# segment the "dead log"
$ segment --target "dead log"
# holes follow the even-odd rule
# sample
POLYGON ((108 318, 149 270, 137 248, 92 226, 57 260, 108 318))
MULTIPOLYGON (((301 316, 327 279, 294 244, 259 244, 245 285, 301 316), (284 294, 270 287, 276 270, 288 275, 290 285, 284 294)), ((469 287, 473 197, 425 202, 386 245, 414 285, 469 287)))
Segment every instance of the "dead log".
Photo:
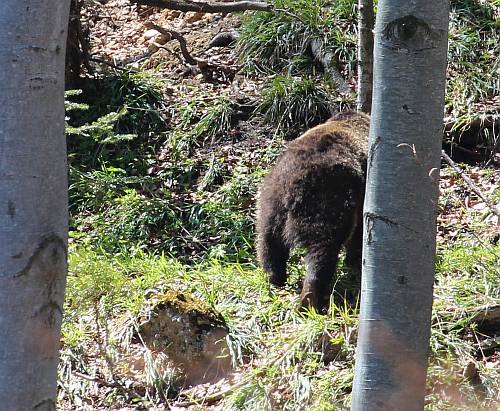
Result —
POLYGON ((471 321, 476 323, 483 328, 500 330, 500 305, 495 305, 491 306, 488 306, 476 308, 473 312, 473 317, 472 315, 471 321))
POLYGON ((181 0, 131 0, 131 2, 139 4, 164 8, 186 12, 190 11, 210 13, 225 13, 248 10, 269 11, 273 11, 273 5, 264 2, 256 1, 243 1, 225 2, 203 1, 181 0))

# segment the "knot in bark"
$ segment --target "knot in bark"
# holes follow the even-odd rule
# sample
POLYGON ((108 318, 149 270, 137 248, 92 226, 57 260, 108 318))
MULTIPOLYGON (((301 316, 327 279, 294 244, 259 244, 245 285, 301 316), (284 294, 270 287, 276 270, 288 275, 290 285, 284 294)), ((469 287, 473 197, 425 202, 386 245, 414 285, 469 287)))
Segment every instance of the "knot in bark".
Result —
POLYGON ((388 22, 382 32, 382 37, 383 41, 389 43, 385 45, 393 49, 399 50, 416 51, 427 49, 435 47, 435 42, 439 37, 438 32, 434 30, 423 20, 412 15, 408 15, 388 22))

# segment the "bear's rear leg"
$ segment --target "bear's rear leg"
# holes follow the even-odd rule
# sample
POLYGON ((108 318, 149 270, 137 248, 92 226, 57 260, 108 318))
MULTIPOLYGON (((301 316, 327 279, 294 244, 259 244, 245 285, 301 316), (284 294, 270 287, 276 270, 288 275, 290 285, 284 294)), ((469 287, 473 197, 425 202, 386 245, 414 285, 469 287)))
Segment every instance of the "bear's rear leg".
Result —
POLYGON ((269 230, 266 230, 261 236, 259 240, 258 251, 258 258, 263 269, 269 276, 269 280, 271 284, 281 287, 284 286, 287 278, 286 267, 287 261, 289 257, 289 249, 280 238, 279 238, 269 230))
POLYGON ((307 269, 300 298, 300 302, 299 309, 310 308, 314 308, 319 312, 324 312, 328 309, 330 297, 333 289, 333 279, 336 271, 336 267, 340 250, 340 245, 328 243, 326 244, 316 245, 310 248, 305 258, 307 269))

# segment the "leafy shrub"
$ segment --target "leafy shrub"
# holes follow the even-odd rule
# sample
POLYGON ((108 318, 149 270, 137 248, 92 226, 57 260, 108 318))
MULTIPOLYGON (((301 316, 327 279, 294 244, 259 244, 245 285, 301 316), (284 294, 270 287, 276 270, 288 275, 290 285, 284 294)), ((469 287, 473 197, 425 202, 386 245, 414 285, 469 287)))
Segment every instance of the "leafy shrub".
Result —
POLYGON ((327 119, 333 111, 341 110, 352 105, 348 97, 340 97, 334 84, 338 77, 330 79, 325 74, 331 75, 333 66, 342 73, 341 77, 350 77, 354 74, 356 65, 356 21, 354 9, 356 4, 355 0, 339 0, 332 2, 324 0, 275 0, 275 12, 256 12, 244 18, 238 43, 241 61, 248 72, 264 72, 271 80, 266 81, 263 99, 258 110, 281 132, 287 133, 289 137, 327 119))
POLYGON ((492 98, 499 93, 500 85, 498 78, 498 71, 500 67, 498 56, 498 43, 500 39, 498 33, 498 17, 500 13, 500 7, 498 2, 456 0, 451 2, 448 59, 449 63, 446 102, 446 111, 456 117, 465 116, 462 122, 469 122, 473 113, 478 110, 477 103, 492 98))
POLYGON ((356 61, 356 31, 354 14, 355 0, 338 0, 333 3, 325 0, 275 0, 276 12, 259 12, 250 15, 243 20, 238 46, 242 61, 249 71, 269 71, 274 72, 293 71, 294 67, 312 67, 311 63, 307 65, 297 64, 299 58, 308 54, 311 41, 316 40, 320 42, 325 52, 332 52, 347 69, 348 74, 354 73, 356 61))
POLYGON ((92 240, 93 244, 111 252, 116 252, 131 245, 142 246, 158 244, 161 239, 163 227, 168 225, 170 221, 175 220, 175 215, 169 207, 167 202, 159 196, 153 197, 147 197, 138 193, 135 189, 125 189, 123 195, 113 198, 100 213, 90 215, 82 221, 89 229, 87 241, 92 240))
POLYGON ((315 80, 311 78, 307 78, 280 76, 276 76, 267 86, 263 92, 263 100, 257 110, 264 114, 266 119, 276 126, 277 130, 289 135, 291 130, 296 132, 298 128, 303 130, 319 123, 327 119, 331 114, 331 110, 334 104, 331 98, 331 91, 327 84, 315 80))
POLYGON ((163 93, 163 83, 151 74, 122 71, 114 77, 97 80, 77 97, 74 92, 66 97, 77 100, 66 105, 71 114, 67 120, 68 146, 71 164, 77 164, 83 170, 99 168, 100 164, 129 170, 137 175, 143 174, 148 165, 148 161, 162 141, 164 132, 168 129, 167 110, 163 93), (79 104, 77 99, 86 101, 85 105, 79 104))
POLYGON ((135 134, 152 137, 159 132, 165 131, 168 127, 168 101, 165 101, 164 82, 152 72, 134 72, 122 70, 113 76, 97 80, 93 83, 89 83, 88 87, 84 90, 83 96, 89 104, 90 110, 81 117, 76 119, 80 125, 92 121, 106 113, 120 110, 125 107, 128 115, 122 117, 116 125, 115 131, 120 134, 135 134))

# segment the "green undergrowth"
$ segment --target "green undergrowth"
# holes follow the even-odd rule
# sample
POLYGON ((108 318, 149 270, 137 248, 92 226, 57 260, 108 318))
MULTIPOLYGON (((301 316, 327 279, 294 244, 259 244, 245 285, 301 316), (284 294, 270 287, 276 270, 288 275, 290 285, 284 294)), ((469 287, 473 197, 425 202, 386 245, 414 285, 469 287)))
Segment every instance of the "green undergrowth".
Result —
POLYGON ((326 120, 334 112, 353 106, 353 97, 339 94, 331 78, 326 73, 332 68, 342 74, 346 80, 352 79, 356 69, 356 17, 355 11, 356 0, 340 0, 329 2, 321 0, 303 1, 275 0, 275 12, 257 12, 243 18, 238 46, 241 61, 246 72, 251 75, 264 76, 268 78, 258 111, 280 131, 284 131, 293 137, 297 136, 298 132, 326 120), (327 59, 328 68, 322 66, 327 59), (314 56, 313 49, 320 51, 314 56))
MULTIPOLYGON (((100 409, 145 409, 168 399, 198 403, 197 395, 184 393, 175 370, 158 368, 150 350, 140 360, 147 372, 132 378, 135 360, 119 358, 137 333, 137 322, 152 297, 172 290, 188 292, 222 315, 229 330, 228 343, 236 377, 220 401, 223 410, 342 410, 349 406, 352 383, 358 308, 335 296, 330 314, 297 313, 298 291, 304 272, 300 251, 292 256, 289 282, 283 291, 271 288, 255 261, 254 236, 255 199, 260 182, 286 144, 285 139, 329 116, 332 110, 349 108, 353 101, 335 94, 334 87, 312 60, 308 44, 314 38, 335 57, 338 70, 349 80, 355 72, 355 0, 290 2, 276 1, 277 13, 254 13, 245 17, 242 28, 241 54, 247 77, 266 76, 255 111, 242 121, 241 108, 227 90, 219 93, 192 85, 178 85, 153 73, 121 72, 67 95, 70 201, 70 268, 64 317, 60 374, 60 404, 72 409, 91 404, 100 409)), ((478 310, 499 304, 500 248, 472 236, 462 236, 439 248, 426 410, 494 409, 499 403, 498 343, 493 331, 477 320, 478 310)), ((496 2, 460 0, 452 2, 447 99, 447 112, 457 119, 473 118, 473 109, 497 93, 498 54, 492 41, 497 35, 493 21, 499 10, 496 2)), ((443 196, 441 211, 462 206, 461 198, 443 196)), ((485 226, 481 220, 473 228, 485 226)))
MULTIPOLYGON (((112 358, 117 358, 122 336, 127 333, 152 294, 161 294, 173 289, 189 293, 200 299, 223 317, 228 327, 231 352, 239 382, 223 397, 223 409, 233 410, 316 409, 341 410, 348 406, 352 384, 358 308, 339 301, 327 316, 314 313, 298 314, 295 309, 298 299, 297 289, 304 269, 299 261, 294 260, 290 282, 283 291, 270 287, 263 273, 252 263, 233 263, 223 260, 211 260, 201 264, 189 265, 167 256, 147 254, 139 250, 114 255, 79 247, 71 250, 63 336, 61 371, 61 399, 70 395, 86 402, 90 382, 75 377, 75 373, 105 378, 116 383, 118 388, 109 391, 106 398, 116 407, 134 400, 149 405, 161 401, 160 393, 153 390, 142 397, 132 390, 127 393, 127 380, 114 374, 112 358)), ((428 384, 427 410, 491 409, 499 400, 498 346, 490 346, 494 331, 486 329, 474 319, 477 309, 498 304, 500 297, 498 282, 500 275, 500 247, 468 242, 441 247, 438 259, 428 384)))
MULTIPOLYGON (((215 258, 229 258, 233 261, 246 261, 254 254, 253 235, 255 196, 260 181, 284 146, 283 138, 292 138, 305 129, 328 117, 334 111, 352 107, 352 98, 337 95, 332 84, 310 60, 310 40, 315 39, 338 60, 336 64, 348 81, 355 71, 356 2, 351 0, 328 2, 321 0, 295 2, 276 0, 277 13, 251 13, 242 20, 240 50, 249 78, 255 73, 250 64, 265 74, 266 80, 253 113, 249 113, 253 143, 247 143, 249 126, 241 120, 241 108, 227 89, 212 91, 189 83, 181 87, 153 71, 136 73, 122 70, 108 77, 90 81, 82 92, 73 91, 67 95, 67 119, 70 191, 71 237, 75 243, 95 246, 114 253, 132 247, 199 261, 215 258)), ((498 91, 498 56, 496 52, 498 6, 496 2, 458 0, 452 2, 449 57, 447 111, 463 125, 477 114, 477 104, 491 100, 498 91)))
MULTIPOLYGON (((346 81, 354 80, 356 71, 357 2, 353 0, 343 0, 327 1, 323 0, 303 1, 275 0, 275 12, 257 12, 244 16, 238 46, 241 61, 248 74, 268 78, 260 109, 278 129, 315 124, 325 119, 329 113, 353 106, 352 98, 339 95, 318 59, 312 52, 311 43, 315 43, 321 57, 332 56, 329 66, 341 74, 346 81), (311 90, 305 86, 297 96, 297 86, 313 79, 316 90, 328 90, 328 98, 321 97, 321 102, 311 95, 311 90), (273 99, 278 95, 284 95, 290 100, 290 104, 277 105, 273 99), (320 108, 324 105, 330 109, 325 112, 320 108), (312 120, 303 113, 305 107, 312 120)), ((498 137, 491 129, 491 124, 498 120, 498 104, 494 103, 500 87, 499 33, 500 5, 498 1, 478 0, 455 0, 451 2, 450 15, 446 101, 445 116, 452 127, 453 136, 467 131, 473 121, 486 122, 487 127, 481 128, 480 144, 486 146, 489 154, 498 149, 498 137)))
POLYGON ((498 45, 500 38, 499 31, 500 5, 499 1, 473 0, 453 0, 451 4, 451 8, 449 28, 448 69, 448 78, 446 100, 446 110, 453 118, 457 119, 457 128, 462 126, 478 116, 477 112, 491 109, 495 110, 489 114, 498 114, 498 107, 490 106, 492 100, 499 92, 500 85, 499 81, 500 65, 498 45), (487 107, 480 107, 479 104, 485 104, 487 107))
POLYGON ((355 29, 356 20, 355 13, 356 0, 339 0, 332 2, 321 0, 305 0, 299 1, 277 0, 273 2, 277 12, 262 12, 254 13, 244 18, 238 43, 242 61, 250 72, 257 72, 261 71, 269 73, 286 72, 292 73, 314 72, 315 67, 310 50, 310 44, 313 39, 320 42, 324 50, 333 53, 349 75, 354 74, 356 62, 355 43, 356 45, 355 29))
POLYGON ((132 247, 199 261, 212 258, 230 258, 236 261, 248 260, 253 253, 253 211, 257 188, 268 167, 282 149, 282 138, 263 139, 245 149, 245 140, 234 143, 229 135, 233 125, 234 108, 227 96, 199 98, 185 104, 178 102, 167 103, 162 91, 169 87, 168 83, 151 78, 155 73, 125 73, 105 81, 108 104, 104 104, 103 95, 88 104, 79 102, 86 96, 78 91, 68 92, 66 105, 69 159, 71 229, 70 235, 75 243, 97 247, 109 252, 117 253, 132 247), (133 125, 160 116, 164 121, 137 127, 133 125))

